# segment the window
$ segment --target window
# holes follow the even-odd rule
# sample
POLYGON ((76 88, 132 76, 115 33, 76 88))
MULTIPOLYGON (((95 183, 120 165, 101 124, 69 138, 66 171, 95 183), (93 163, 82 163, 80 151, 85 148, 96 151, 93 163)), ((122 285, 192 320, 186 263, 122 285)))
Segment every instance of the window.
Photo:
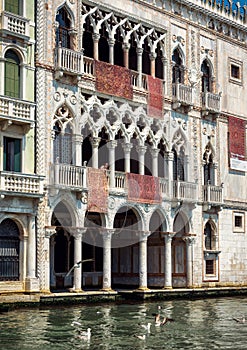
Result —
POLYGON ((176 181, 176 180, 185 181, 184 161, 185 155, 183 149, 181 148, 179 153, 178 154, 174 148, 172 150, 174 155, 173 164, 173 180, 176 181))
POLYGON ((229 81, 236 84, 241 85, 242 85, 242 62, 231 58, 229 58, 229 81))
POLYGON ((19 11, 19 0, 5 0, 5 11, 6 11, 16 14, 20 14, 19 11))
POLYGON ((57 16, 56 15, 56 20, 59 24, 56 35, 56 41, 57 45, 62 45, 60 46, 66 48, 70 49, 70 37, 69 32, 71 25, 71 24, 68 13, 65 8, 63 8, 59 10, 57 16))
POLYGON ((206 275, 215 275, 215 260, 211 259, 210 260, 206 260, 206 275))
POLYGON ((173 53, 172 59, 173 63, 172 74, 172 82, 175 83, 184 83, 184 69, 182 60, 181 55, 178 49, 175 49, 173 53))
POLYGON ((19 139, 4 137, 4 151, 3 166, 3 170, 8 171, 20 172, 21 170, 21 140, 19 139))
POLYGON ((236 232, 245 232, 245 214, 242 212, 234 212, 233 215, 233 231, 236 232))
POLYGON ((19 98, 20 96, 20 61, 18 56, 13 50, 9 50, 6 52, 5 59, 5 73, 4 88, 5 86, 4 94, 11 97, 19 98))
POLYGON ((208 92, 212 92, 211 89, 212 89, 211 82, 211 73, 209 65, 210 64, 206 61, 208 60, 204 60, 201 66, 202 79, 201 81, 202 87, 202 92, 204 93, 208 92))
POLYGON ((15 222, 9 219, 4 219, 0 225, 0 252, 1 250, 0 259, 0 281, 14 281, 19 280, 19 250, 20 252, 19 245, 20 247, 19 231, 18 227, 15 222))

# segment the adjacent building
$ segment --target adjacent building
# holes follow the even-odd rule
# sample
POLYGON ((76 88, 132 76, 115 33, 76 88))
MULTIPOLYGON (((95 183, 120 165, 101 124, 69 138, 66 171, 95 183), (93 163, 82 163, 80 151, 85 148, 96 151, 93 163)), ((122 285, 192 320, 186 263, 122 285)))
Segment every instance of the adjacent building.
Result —
POLYGON ((1 64, 2 76, 0 113, 1 137, 1 163, 0 290, 20 286, 23 290, 47 292, 68 289, 78 292, 85 288, 96 288, 109 291, 120 286, 145 290, 149 288, 182 288, 242 286, 247 285, 247 235, 246 213, 247 207, 246 114, 247 104, 245 100, 247 72, 247 42, 246 9, 223 1, 175 0, 159 1, 129 0, 103 1, 50 0, 24 3, 26 8, 15 10, 6 6, 16 1, 2 1, 1 18, 1 64), (18 272, 12 277, 8 260, 12 253, 18 272), (16 103, 19 107, 17 116, 14 112, 16 103))

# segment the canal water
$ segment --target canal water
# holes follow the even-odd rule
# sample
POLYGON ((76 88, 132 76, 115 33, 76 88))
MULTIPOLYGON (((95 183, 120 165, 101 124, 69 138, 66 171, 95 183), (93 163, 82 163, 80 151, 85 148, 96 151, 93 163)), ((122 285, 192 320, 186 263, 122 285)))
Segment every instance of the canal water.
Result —
POLYGON ((247 316, 247 298, 239 297, 227 298, 196 300, 178 300, 162 302, 96 305, 79 305, 67 307, 58 307, 34 309, 18 309, 6 312, 0 313, 0 350, 7 350, 60 350, 80 349, 113 350, 123 349, 127 350, 176 349, 199 349, 203 350, 218 349, 232 349, 236 350, 247 349, 247 323, 239 323, 234 320, 235 317, 247 316), (160 314, 171 318, 175 320, 159 327, 155 326, 153 314, 157 313, 159 305, 161 307, 160 314), (82 340, 78 335, 77 326, 72 323, 79 322, 81 331, 91 327, 91 338, 82 340), (151 322, 150 333, 142 326, 151 322))

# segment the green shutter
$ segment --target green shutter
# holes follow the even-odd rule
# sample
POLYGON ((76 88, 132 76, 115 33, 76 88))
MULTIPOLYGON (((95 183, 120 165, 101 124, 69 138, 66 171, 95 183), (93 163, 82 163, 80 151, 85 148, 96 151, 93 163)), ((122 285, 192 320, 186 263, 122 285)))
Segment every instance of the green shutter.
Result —
POLYGON ((21 97, 20 96, 20 78, 19 65, 15 63, 7 61, 5 64, 5 95, 17 98, 21 97))
POLYGON ((14 142, 14 171, 19 172, 21 171, 21 140, 19 139, 15 139, 14 142))
POLYGON ((5 11, 6 11, 16 14, 20 14, 19 9, 19 0, 5 0, 5 11))

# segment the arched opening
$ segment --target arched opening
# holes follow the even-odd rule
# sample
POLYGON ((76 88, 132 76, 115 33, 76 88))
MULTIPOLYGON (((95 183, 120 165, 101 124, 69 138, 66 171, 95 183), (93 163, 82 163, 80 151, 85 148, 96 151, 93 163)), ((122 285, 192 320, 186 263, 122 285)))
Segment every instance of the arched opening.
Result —
POLYGON ((84 56, 91 58, 94 58, 94 51, 93 32, 93 28, 90 20, 89 17, 87 17, 84 24, 83 38, 83 42, 84 56))
POLYGON ((187 263, 186 260, 186 244, 183 239, 186 232, 189 232, 188 222, 185 222, 184 218, 179 212, 174 219, 173 232, 177 232, 173 238, 172 243, 172 282, 174 287, 186 287, 186 281, 187 277, 186 268, 187 263))
POLYGON ((157 44, 156 53, 157 55, 155 61, 155 76, 158 78, 163 80, 164 74, 164 68, 162 58, 163 58, 163 54, 161 48, 160 43, 157 44))
POLYGON ((158 158, 158 177, 165 178, 165 158, 166 148, 163 140, 161 140, 158 146, 159 151, 158 158))
POLYGON ((71 164, 73 163, 72 154, 72 128, 68 123, 64 130, 62 130, 58 122, 57 121, 54 125, 53 129, 54 133, 53 148, 53 158, 54 164, 58 159, 60 163, 67 164, 71 164))
POLYGON ((103 23, 101 28, 100 31, 100 37, 98 45, 99 53, 99 60, 102 61, 110 63, 109 62, 109 52, 108 37, 109 37, 107 29, 105 23, 103 23))
POLYGON ((5 62, 4 83, 4 95, 9 96, 9 97, 20 98, 21 89, 20 74, 21 70, 20 69, 20 60, 16 52, 12 50, 8 50, 5 55, 5 62))
POLYGON ((74 264, 74 239, 70 232, 70 228, 72 227, 72 223, 71 216, 68 209, 64 203, 60 202, 54 209, 51 222, 52 226, 56 226, 56 233, 52 236, 51 241, 51 255, 50 259, 51 263, 51 288, 62 289, 68 287, 72 287, 72 274, 66 278, 66 275, 70 269, 74 264))
POLYGON ((82 247, 82 254, 83 260, 88 259, 93 259, 93 261, 83 263, 83 286, 90 287, 98 287, 102 286, 103 266, 103 240, 100 228, 103 226, 102 221, 101 215, 96 212, 86 212, 84 226, 88 228, 83 238, 82 247))
POLYGON ((146 38, 145 38, 143 47, 142 62, 142 72, 145 74, 150 75, 150 48, 148 43, 148 39, 146 38))
POLYGON ((211 76, 211 72, 209 64, 207 60, 204 60, 201 66, 201 74, 202 72, 201 81, 201 88, 203 93, 208 92, 212 92, 211 76))
POLYGON ((129 57, 129 69, 132 70, 137 71, 137 54, 136 49, 137 51, 137 45, 134 34, 132 34, 130 38, 130 42, 129 57))
POLYGON ((132 173, 139 174, 139 156, 137 150, 137 148, 139 144, 137 137, 138 136, 134 133, 133 137, 130 142, 133 146, 131 150, 130 157, 130 172, 132 173))
POLYGON ((63 7, 57 11, 56 20, 58 23, 59 24, 56 33, 56 42, 57 46, 59 46, 70 49, 71 48, 70 41, 70 36, 71 22, 70 17, 66 8, 64 7, 63 7))
POLYGON ((152 143, 150 139, 150 137, 148 137, 145 142, 146 150, 145 155, 144 170, 144 174, 147 175, 152 175, 152 156, 151 151, 152 143))
POLYGON ((122 37, 120 28, 117 28, 115 36, 114 53, 114 64, 120 66, 124 67, 123 58, 123 48, 122 50, 123 43, 123 39, 122 37))
POLYGON ((98 152, 99 168, 107 163, 108 165, 109 163, 109 155, 108 157, 109 151, 107 147, 107 144, 109 136, 108 135, 104 126, 99 133, 100 143, 99 142, 98 152))
POLYGON ((134 286, 138 286, 139 280, 139 254, 138 223, 138 218, 134 210, 128 207, 122 207, 115 215, 113 227, 115 230, 112 241, 112 281, 114 286, 123 285, 126 287, 129 285, 134 286))
POLYGON ((92 145, 90 139, 91 141, 91 132, 88 127, 87 125, 82 129, 81 133, 83 137, 82 150, 82 165, 86 164, 84 165, 91 167, 92 165, 92 145))
POLYGON ((205 151, 203 157, 204 167, 203 165, 204 175, 204 185, 214 185, 215 183, 214 175, 214 171, 213 154, 210 145, 207 145, 205 149, 205 151))
POLYGON ((0 253, 1 251, 0 258, 0 281, 18 281, 20 278, 20 234, 19 229, 17 225, 12 219, 6 219, 1 222, 0 227, 0 253))
POLYGON ((185 159, 184 149, 182 148, 180 148, 179 154, 173 146, 172 151, 174 156, 173 161, 173 180, 176 181, 185 181, 185 170, 184 157, 185 159))
POLYGON ((124 143, 124 139, 122 135, 122 131, 120 129, 115 137, 115 140, 117 140, 117 146, 115 149, 115 170, 120 172, 124 172, 125 170, 125 159, 124 150, 122 146, 124 143))
POLYGON ((154 212, 150 220, 149 229, 152 233, 148 238, 147 245, 147 264, 148 282, 148 286, 156 287, 160 287, 164 286, 164 275, 165 259, 164 238, 162 234, 164 230, 164 222, 158 212, 154 212))
POLYGON ((172 60, 172 66, 173 64, 172 71, 172 83, 184 83, 184 72, 183 61, 181 55, 181 54, 178 48, 177 48, 173 51, 172 60))

